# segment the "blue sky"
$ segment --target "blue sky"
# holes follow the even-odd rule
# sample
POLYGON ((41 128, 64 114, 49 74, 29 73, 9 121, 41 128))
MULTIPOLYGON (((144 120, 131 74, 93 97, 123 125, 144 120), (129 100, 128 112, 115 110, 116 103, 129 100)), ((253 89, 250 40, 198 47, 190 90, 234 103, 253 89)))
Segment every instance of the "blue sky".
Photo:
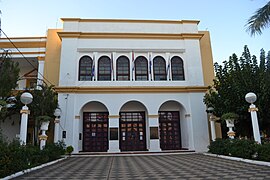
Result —
POLYGON ((266 51, 270 51, 270 28, 264 30, 262 35, 258 36, 252 37, 245 31, 245 25, 248 18, 259 8, 266 4, 269 0, 0 0, 0 9, 2 12, 1 18, 3 31, 10 37, 27 36, 46 36, 46 28, 62 28, 62 23, 59 19, 63 17, 86 18, 133 19, 153 19, 176 20, 200 20, 199 30, 206 30, 210 31, 214 61, 220 63, 228 58, 233 52, 240 56, 243 50, 244 45, 248 45, 252 54, 259 56, 261 47, 266 51))

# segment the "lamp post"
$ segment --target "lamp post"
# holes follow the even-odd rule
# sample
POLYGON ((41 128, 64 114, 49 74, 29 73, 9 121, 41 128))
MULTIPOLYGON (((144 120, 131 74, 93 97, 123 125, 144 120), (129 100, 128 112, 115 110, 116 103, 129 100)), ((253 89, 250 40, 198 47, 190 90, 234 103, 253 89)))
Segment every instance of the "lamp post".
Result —
POLYGON ((56 144, 59 140, 59 126, 61 113, 61 109, 60 108, 56 108, 54 113, 55 119, 54 124, 55 122, 54 133, 54 141, 56 144))
POLYGON ((21 117, 20 135, 20 143, 21 145, 26 144, 27 135, 27 131, 28 115, 30 114, 30 110, 28 109, 27 105, 31 103, 33 99, 33 97, 30 93, 26 92, 22 94, 20 98, 21 102, 25 105, 21 108, 23 109, 19 112, 22 114, 21 117))
POLYGON ((246 94, 245 99, 247 102, 251 104, 249 107, 248 111, 251 113, 251 117, 253 130, 253 134, 254 138, 257 143, 261 144, 261 140, 260 135, 258 121, 257 114, 258 108, 255 108, 257 107, 253 104, 257 99, 257 98, 256 94, 255 94, 251 92, 246 94))
POLYGON ((207 110, 208 115, 209 113, 209 118, 211 130, 211 140, 214 141, 215 141, 216 137, 215 124, 215 119, 213 114, 214 108, 212 107, 208 107, 207 110))

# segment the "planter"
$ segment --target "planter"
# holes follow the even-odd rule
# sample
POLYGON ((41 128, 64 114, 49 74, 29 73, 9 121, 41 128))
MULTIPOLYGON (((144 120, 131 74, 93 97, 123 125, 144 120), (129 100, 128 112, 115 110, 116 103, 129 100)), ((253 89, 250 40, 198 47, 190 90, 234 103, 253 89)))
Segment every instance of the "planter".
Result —
POLYGON ((229 129, 230 128, 234 127, 234 121, 236 120, 232 119, 226 119, 225 122, 226 120, 226 125, 229 129))
POLYGON ((43 121, 42 120, 40 129, 44 131, 47 131, 49 126, 50 121, 43 121))

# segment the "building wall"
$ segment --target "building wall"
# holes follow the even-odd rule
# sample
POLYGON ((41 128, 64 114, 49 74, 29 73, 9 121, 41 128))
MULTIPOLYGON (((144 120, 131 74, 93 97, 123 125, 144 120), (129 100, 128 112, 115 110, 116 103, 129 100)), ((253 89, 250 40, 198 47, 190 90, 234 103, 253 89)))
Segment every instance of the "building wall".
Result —
MULTIPOLYGON (((56 88, 59 94, 59 100, 60 106, 63 110, 63 114, 61 118, 61 123, 62 131, 66 131, 67 135, 65 139, 66 143, 75 147, 75 152, 82 151, 82 141, 79 137, 83 132, 83 112, 105 110, 109 113, 109 127, 119 127, 119 113, 124 104, 129 103, 128 107, 122 108, 127 111, 132 110, 141 110, 145 109, 146 115, 147 150, 156 151, 160 150, 159 144, 159 140, 153 140, 149 138, 149 127, 158 127, 158 114, 159 110, 176 110, 180 112, 181 139, 182 147, 191 150, 202 151, 206 151, 209 143, 207 116, 203 102, 203 97, 206 90, 206 85, 213 74, 209 70, 209 64, 213 61, 208 59, 211 53, 210 40, 207 32, 198 33, 197 26, 198 21, 162 21, 96 20, 72 19, 62 19, 64 23, 62 32, 58 33, 62 41, 59 82, 59 86, 56 88), (145 56, 150 62, 150 54, 152 58, 158 55, 163 57, 166 61, 166 68, 169 59, 176 55, 182 58, 184 63, 185 77, 185 81, 171 81, 168 77, 167 81, 154 81, 150 79, 147 81, 135 81, 130 78, 130 81, 79 81, 78 79, 80 58, 87 55, 94 59, 96 67, 99 57, 105 55, 109 57, 113 56, 114 71, 116 68, 116 60, 119 56, 124 55, 129 58, 132 68, 132 57, 134 52, 134 59, 139 56, 145 56), (208 68, 207 72, 204 68, 208 68)), ((109 151, 119 150, 119 141, 109 141, 109 151)), ((134 73, 131 69, 129 73, 134 73)))

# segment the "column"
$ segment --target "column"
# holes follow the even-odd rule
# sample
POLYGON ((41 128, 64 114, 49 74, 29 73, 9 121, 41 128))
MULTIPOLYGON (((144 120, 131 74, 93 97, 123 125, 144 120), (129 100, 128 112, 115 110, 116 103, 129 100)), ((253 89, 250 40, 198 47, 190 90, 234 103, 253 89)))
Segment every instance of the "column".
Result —
POLYGON ((44 70, 44 66, 45 60, 44 62, 44 57, 38 57, 38 74, 37 79, 38 77, 37 82, 37 89, 39 89, 38 85, 42 85, 43 83, 43 78, 44 70))
POLYGON ((167 81, 171 81, 172 77, 171 79, 172 76, 171 75, 171 66, 170 57, 170 53, 166 53, 166 67, 167 81))
POLYGON ((210 114, 209 118, 210 122, 211 132, 211 140, 214 141, 215 141, 216 137, 215 124, 215 119, 213 115, 214 114, 210 114))
POLYGON ((112 81, 116 81, 116 65, 115 52, 112 52, 112 62, 113 60, 112 64, 113 68, 112 66, 113 71, 112 76, 112 81))
POLYGON ((257 107, 253 104, 252 104, 248 107, 250 107, 249 110, 250 114, 251 112, 251 117, 253 129, 254 140, 258 143, 261 144, 261 140, 260 135, 258 121, 257 114, 258 108, 255 108, 257 107))
POLYGON ((149 139, 150 137, 150 142, 149 151, 153 152, 156 151, 161 151, 160 147, 159 130, 159 115, 148 115, 149 127, 150 136, 149 139))
POLYGON ((21 145, 26 144, 27 136, 27 130, 28 118, 28 114, 30 114, 30 110, 27 109, 29 108, 25 105, 26 106, 23 106, 21 111, 19 112, 22 114, 21 117, 20 135, 20 143, 21 145))
POLYGON ((95 81, 99 80, 98 79, 97 74, 98 76, 98 53, 96 52, 94 52, 93 55, 95 57, 94 62, 95 60, 94 64, 95 63, 94 71, 95 81))
POLYGON ((130 81, 135 81, 135 63, 134 65, 135 59, 135 53, 134 52, 130 52, 130 72, 131 78, 130 76, 130 81))
POLYGON ((148 65, 149 63, 149 68, 150 68, 148 72, 149 74, 149 81, 154 81, 153 68, 153 56, 152 52, 149 52, 148 54, 149 60, 147 61, 149 61, 148 65), (151 67, 150 64, 150 60, 151 62, 151 67))
POLYGON ((119 128, 119 115, 109 115, 109 130, 108 134, 109 138, 109 148, 108 152, 120 152, 119 143, 119 137, 120 139, 119 133, 120 129, 119 128))
POLYGON ((55 118, 54 124, 55 122, 54 133, 54 143, 57 143, 59 140, 59 130, 60 124, 59 126, 60 120, 59 118, 55 118))

